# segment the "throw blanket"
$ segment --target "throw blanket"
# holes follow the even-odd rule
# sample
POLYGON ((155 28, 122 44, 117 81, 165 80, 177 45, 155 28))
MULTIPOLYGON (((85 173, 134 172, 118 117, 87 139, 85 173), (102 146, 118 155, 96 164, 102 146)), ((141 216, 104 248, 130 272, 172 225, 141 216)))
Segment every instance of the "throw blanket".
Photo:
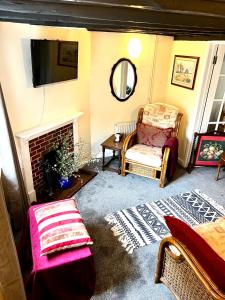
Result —
POLYGON ((166 176, 169 181, 171 180, 173 176, 176 169, 176 167, 178 156, 178 139, 175 137, 170 137, 165 143, 162 148, 162 154, 163 154, 166 147, 170 148, 170 153, 168 163, 167 172, 166 176))
POLYGON ((207 242, 210 246, 221 258, 225 260, 225 218, 221 217, 214 222, 210 223, 201 224, 194 227, 195 231, 207 242))

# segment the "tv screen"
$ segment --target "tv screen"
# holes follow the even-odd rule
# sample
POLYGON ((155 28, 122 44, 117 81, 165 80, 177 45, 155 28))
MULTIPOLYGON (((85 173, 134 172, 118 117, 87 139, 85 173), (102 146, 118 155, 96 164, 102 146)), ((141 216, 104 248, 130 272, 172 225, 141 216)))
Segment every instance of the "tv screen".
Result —
POLYGON ((33 86, 35 87, 46 84, 69 80, 77 78, 78 70, 78 42, 70 41, 43 40, 37 40, 31 39, 31 56, 32 60, 33 82, 33 86))

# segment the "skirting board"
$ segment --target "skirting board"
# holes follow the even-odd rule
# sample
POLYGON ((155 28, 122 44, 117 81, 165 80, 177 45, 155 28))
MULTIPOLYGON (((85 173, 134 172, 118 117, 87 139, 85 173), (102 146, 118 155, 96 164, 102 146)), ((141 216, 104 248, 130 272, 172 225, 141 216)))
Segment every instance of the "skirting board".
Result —
POLYGON ((184 168, 186 168, 188 164, 188 162, 186 162, 182 159, 179 157, 178 156, 178 161, 179 165, 180 165, 184 168))

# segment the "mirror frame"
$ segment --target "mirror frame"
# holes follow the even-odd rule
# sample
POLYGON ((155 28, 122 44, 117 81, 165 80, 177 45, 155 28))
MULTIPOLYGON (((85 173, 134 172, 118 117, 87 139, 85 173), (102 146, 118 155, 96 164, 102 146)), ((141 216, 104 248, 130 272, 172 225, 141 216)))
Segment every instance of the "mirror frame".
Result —
POLYGON ((128 100, 134 93, 137 82, 137 76, 136 67, 129 59, 125 58, 121 58, 113 65, 110 77, 110 82, 111 92, 114 97, 118 100, 122 102, 128 100), (117 96, 114 91, 113 86, 113 76, 116 68, 122 61, 126 61, 130 63, 133 69, 134 73, 134 83, 133 88, 131 92, 126 98, 122 99, 117 96))

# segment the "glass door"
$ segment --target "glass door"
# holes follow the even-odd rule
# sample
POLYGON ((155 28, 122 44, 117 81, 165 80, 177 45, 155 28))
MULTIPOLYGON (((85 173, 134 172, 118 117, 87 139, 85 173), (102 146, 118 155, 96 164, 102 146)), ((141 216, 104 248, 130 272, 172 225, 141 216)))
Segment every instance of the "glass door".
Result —
POLYGON ((216 54, 217 59, 215 64, 211 78, 206 105, 201 128, 201 132, 218 130, 225 132, 225 45, 219 45, 217 51, 217 56, 216 54))

